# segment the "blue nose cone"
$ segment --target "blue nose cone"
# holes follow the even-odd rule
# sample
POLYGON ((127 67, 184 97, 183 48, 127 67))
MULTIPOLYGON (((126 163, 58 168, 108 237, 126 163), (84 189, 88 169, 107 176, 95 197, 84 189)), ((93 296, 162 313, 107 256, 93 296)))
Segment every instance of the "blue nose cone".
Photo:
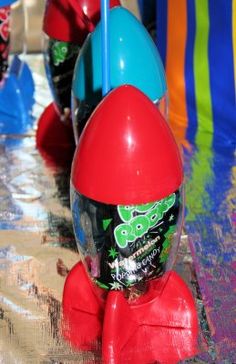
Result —
MULTIPOLYGON (((163 65, 154 42, 144 26, 141 23, 133 14, 123 7, 116 7, 110 10, 109 23, 110 53, 110 80, 112 89, 124 84, 132 85, 138 88, 150 98, 154 102, 158 100, 165 94, 167 88, 163 65)), ((99 23, 92 34, 88 37, 82 48, 75 67, 73 85, 73 93, 76 98, 89 104, 96 106, 102 98, 102 76, 101 41, 101 23, 99 23)))
POLYGON ((12 4, 18 0, 0 0, 0 7, 8 6, 12 4))

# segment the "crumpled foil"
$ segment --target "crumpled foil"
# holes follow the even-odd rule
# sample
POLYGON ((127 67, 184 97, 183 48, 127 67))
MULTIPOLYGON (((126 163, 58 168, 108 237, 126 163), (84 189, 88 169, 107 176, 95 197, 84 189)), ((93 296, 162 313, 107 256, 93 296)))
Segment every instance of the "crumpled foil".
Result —
MULTIPOLYGON (((69 179, 70 171, 61 167, 50 168, 37 150, 35 144, 35 132, 38 119, 44 109, 51 101, 51 97, 44 69, 41 55, 32 55, 27 57, 27 61, 33 71, 36 88, 32 124, 28 126, 26 133, 19 135, 0 135, 0 297, 0 363, 6 364, 51 363, 97 363, 102 362, 98 354, 76 351, 62 338, 60 330, 61 322, 61 308, 62 294, 66 273, 80 258, 76 246, 72 226, 72 221, 69 203, 69 179)), ((204 306, 197 276, 203 277, 199 271, 199 260, 201 244, 197 238, 197 250, 192 239, 190 246, 188 232, 194 232, 194 218, 186 221, 186 226, 182 236, 175 268, 185 280, 193 293, 197 304, 200 330, 199 339, 199 356, 186 362, 204 363, 217 362, 215 347, 207 316, 210 305, 204 306), (196 256, 193 263, 192 254, 196 256)), ((197 154, 187 155, 185 159, 187 175, 192 184, 191 188, 200 188, 200 196, 202 191, 197 178, 194 182, 191 166, 192 162, 198 163, 197 154)), ((216 234, 223 234, 221 220, 212 225, 216 234)), ((209 190, 214 179, 214 171, 210 180, 208 175, 201 178, 208 178, 205 191, 209 190)), ((226 197, 224 201, 227 209, 232 208, 232 199, 226 197)), ((230 215, 232 219, 232 224, 235 224, 235 215, 230 215)), ((211 214, 208 221, 212 224, 211 214)), ((187 195, 187 204, 191 205, 187 195)), ((203 209, 203 223, 205 214, 203 209)), ((226 237, 230 241, 231 235, 226 237)), ((211 199, 210 195, 204 197, 211 199)), ((232 233, 231 229, 228 234, 232 233)))

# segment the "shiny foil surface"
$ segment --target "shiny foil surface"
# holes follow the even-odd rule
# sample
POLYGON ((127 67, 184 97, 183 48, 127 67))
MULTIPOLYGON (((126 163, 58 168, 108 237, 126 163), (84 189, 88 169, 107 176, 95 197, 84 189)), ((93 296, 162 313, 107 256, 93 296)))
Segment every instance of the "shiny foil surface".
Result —
MULTIPOLYGON (((80 259, 76 244, 72 226, 72 219, 69 202, 70 165, 63 167, 48 164, 38 151, 35 144, 35 136, 38 119, 44 109, 51 101, 51 97, 45 74, 41 55, 27 56, 27 61, 32 70, 36 88, 33 114, 30 122, 22 128, 20 133, 10 134, 5 133, 0 135, 0 285, 0 363, 6 364, 51 363, 101 363, 100 350, 96 352, 80 352, 72 348, 70 344, 64 340, 61 334, 61 307, 63 287, 67 273, 80 259)), ((200 149, 196 150, 193 145, 192 151, 185 154, 187 216, 175 266, 175 270, 180 274, 193 292, 198 309, 199 325, 199 353, 197 357, 187 360, 188 363, 215 363, 220 362, 233 363, 233 349, 233 332, 228 333, 224 321, 229 325, 232 317, 230 303, 232 284, 233 229, 235 228, 235 170, 227 150, 222 148, 218 151, 200 149), (227 166, 227 179, 222 179, 218 190, 213 199, 212 192, 219 176, 217 171, 219 167, 223 172, 227 166), (228 347, 227 353, 221 350, 224 342, 228 347), (217 315, 222 316, 220 320, 216 320, 217 315), (221 293, 224 287, 225 298, 221 293), (216 263, 220 270, 214 269, 216 263), (201 161, 206 168, 200 167, 201 161)), ((1 115, 0 131, 4 119, 1 115)))

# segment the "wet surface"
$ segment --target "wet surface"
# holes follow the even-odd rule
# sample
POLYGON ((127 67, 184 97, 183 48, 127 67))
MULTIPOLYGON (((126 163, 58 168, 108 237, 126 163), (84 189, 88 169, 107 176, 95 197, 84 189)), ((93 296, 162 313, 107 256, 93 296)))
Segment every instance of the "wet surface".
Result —
MULTIPOLYGON (((69 203, 69 183, 70 167, 49 167, 35 147, 35 135, 38 119, 44 109, 50 103, 51 98, 43 68, 42 57, 35 55, 26 58, 32 69, 36 87, 33 115, 22 134, 0 134, 0 141, 0 266, 0 362, 4 364, 23 363, 100 363, 100 357, 96 358, 96 354, 86 352, 80 353, 71 348, 63 339, 60 333, 62 292, 66 274, 79 259, 72 228, 72 220, 69 203)), ((233 152, 227 150, 215 152, 203 148, 186 153, 185 157, 187 205, 187 214, 185 228, 179 249, 175 268, 184 279, 193 292, 197 306, 200 328, 198 357, 187 360, 188 363, 233 363, 235 346, 233 340, 232 326, 232 302, 233 256, 233 239, 235 230, 235 167, 233 167, 233 152), (222 167, 226 177, 222 180, 222 167), (205 169, 202 168, 201 157, 204 162, 205 169), (224 317, 218 317, 224 309, 224 317), (227 324, 223 326, 223 320, 227 320, 227 324), (224 300, 227 294, 228 301, 224 300)))

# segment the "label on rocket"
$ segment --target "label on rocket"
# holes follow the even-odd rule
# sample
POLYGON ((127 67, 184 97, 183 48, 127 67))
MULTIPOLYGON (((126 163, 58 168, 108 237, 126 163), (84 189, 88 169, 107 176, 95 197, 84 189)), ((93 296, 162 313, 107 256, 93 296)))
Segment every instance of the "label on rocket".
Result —
POLYGON ((59 110, 62 114, 65 107, 70 109, 71 105, 71 91, 73 74, 75 65, 80 49, 79 45, 68 42, 65 42, 49 38, 47 48, 44 53, 46 72, 49 84, 55 101, 59 110))
POLYGON ((91 276, 99 286, 109 290, 113 289, 120 290, 144 281, 159 277, 165 272, 171 249, 178 243, 178 238, 177 233, 181 218, 182 204, 180 191, 177 191, 161 200, 146 204, 125 206, 123 205, 108 205, 96 202, 85 197, 72 190, 72 209, 74 228, 78 247, 83 256, 84 263, 88 271, 91 276))

